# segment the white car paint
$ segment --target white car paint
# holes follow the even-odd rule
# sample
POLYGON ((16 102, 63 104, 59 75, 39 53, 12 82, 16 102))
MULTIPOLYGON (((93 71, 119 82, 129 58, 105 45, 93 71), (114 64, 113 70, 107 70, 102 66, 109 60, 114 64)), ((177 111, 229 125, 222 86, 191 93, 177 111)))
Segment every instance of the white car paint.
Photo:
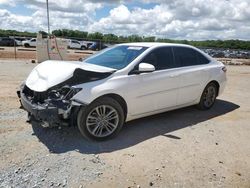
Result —
POLYGON ((17 39, 15 39, 15 41, 17 45, 17 46, 21 46, 22 45, 22 41, 21 41, 17 39))
POLYGON ((33 39, 27 40, 22 41, 22 45, 25 46, 25 44, 27 44, 31 47, 36 47, 36 38, 31 38, 33 39))
POLYGON ((74 98, 86 104, 89 104, 97 98, 104 95, 112 93, 119 95, 125 99, 128 108, 127 121, 170 110, 192 105, 199 103, 201 95, 205 87, 209 82, 214 80, 218 82, 220 86, 219 95, 224 90, 226 79, 225 73, 221 69, 225 66, 198 49, 187 45, 175 44, 153 43, 131 43, 123 45, 140 46, 150 47, 146 51, 139 56, 125 68, 116 72, 110 77, 106 79, 94 82, 86 83, 76 86, 84 89, 84 91, 80 92, 74 96, 74 98), (182 46, 195 49, 201 53, 209 59, 210 63, 206 65, 201 65, 169 69, 157 71, 150 73, 145 73, 137 75, 128 75, 135 65, 139 63, 146 54, 159 46, 182 46))
MULTIPOLYGON (((226 81, 226 76, 222 69, 225 66, 201 51, 191 46, 178 44, 152 43, 131 43, 127 44, 121 44, 119 45, 140 46, 144 46, 149 48, 132 61, 129 65, 122 69, 115 72, 105 79, 85 83, 74 86, 83 89, 72 98, 73 101, 79 101, 80 103, 89 104, 99 97, 109 94, 115 94, 120 96, 126 101, 127 107, 127 114, 126 121, 174 109, 199 103, 201 95, 205 87, 209 82, 214 81, 218 82, 220 86, 219 93, 223 91, 226 81), (193 49, 200 52, 209 59, 210 63, 203 65, 188 66, 155 71, 149 73, 133 74, 129 74, 132 69, 151 51, 159 47, 163 47, 165 46, 179 46, 193 49)), ((71 77, 76 68, 80 68, 100 72, 112 71, 115 69, 106 68, 101 66, 91 65, 84 62, 47 61, 37 66, 30 74, 26 81, 26 85, 31 89, 35 91, 45 91, 49 88, 71 77)))
POLYGON ((73 40, 69 39, 68 42, 68 48, 75 49, 80 49, 84 48, 87 49, 87 44, 82 41, 73 40))
POLYGON ((35 67, 27 78, 26 83, 27 86, 31 89, 38 92, 43 92, 56 85, 72 77, 73 73, 74 72, 76 68, 80 68, 84 70, 99 72, 108 72, 116 70, 114 69, 113 69, 101 66, 94 65, 92 64, 84 63, 77 61, 63 61, 49 60, 40 64, 35 67))

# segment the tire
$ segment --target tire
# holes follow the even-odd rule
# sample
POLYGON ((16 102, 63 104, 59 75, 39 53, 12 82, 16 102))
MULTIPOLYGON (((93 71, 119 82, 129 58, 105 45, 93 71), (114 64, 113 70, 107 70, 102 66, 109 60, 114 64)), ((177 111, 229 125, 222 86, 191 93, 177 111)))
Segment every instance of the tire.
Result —
POLYGON ((125 119, 124 112, 122 107, 117 101, 112 98, 108 97, 103 97, 93 102, 89 105, 80 109, 77 120, 78 127, 82 135, 86 138, 91 140, 100 141, 106 140, 112 138, 117 135, 120 131, 124 123, 125 119))
POLYGON ((31 46, 27 43, 26 43, 23 45, 27 48, 31 46))
POLYGON ((80 50, 81 49, 82 50, 86 50, 86 47, 85 46, 81 46, 80 50))
POLYGON ((197 105, 198 109, 203 110, 207 110, 211 108, 214 104, 215 103, 218 92, 218 88, 216 84, 212 82, 213 83, 209 83, 205 88, 201 96, 199 104, 197 105))

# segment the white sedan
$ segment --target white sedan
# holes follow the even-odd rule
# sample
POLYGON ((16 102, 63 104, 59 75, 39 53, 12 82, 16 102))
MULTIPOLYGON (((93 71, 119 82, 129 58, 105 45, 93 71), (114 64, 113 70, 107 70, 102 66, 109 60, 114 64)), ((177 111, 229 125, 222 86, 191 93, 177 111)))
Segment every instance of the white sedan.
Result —
POLYGON ((29 114, 30 120, 34 119, 40 121, 42 126, 58 126, 64 124, 73 125, 77 125, 81 133, 88 139, 103 140, 115 136, 121 129, 124 122, 143 117, 167 111, 192 105, 197 105, 199 109, 206 110, 211 108, 215 102, 217 97, 224 89, 226 82, 226 67, 221 63, 213 59, 208 55, 196 48, 188 45, 161 43, 128 43, 126 44, 120 44, 102 51, 86 59, 82 62, 46 61, 38 65, 30 74, 18 92, 22 106, 29 114))
POLYGON ((33 39, 27 40, 22 41, 22 45, 25 47, 36 47, 36 41, 37 43, 36 38, 31 38, 33 39))

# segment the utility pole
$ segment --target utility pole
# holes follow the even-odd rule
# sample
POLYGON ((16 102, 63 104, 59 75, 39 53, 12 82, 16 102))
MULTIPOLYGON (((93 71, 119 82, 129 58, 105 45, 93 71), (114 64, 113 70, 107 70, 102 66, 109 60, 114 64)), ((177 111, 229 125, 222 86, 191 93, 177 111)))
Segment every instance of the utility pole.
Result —
POLYGON ((47 17, 48 31, 48 36, 50 33, 50 28, 49 15, 49 9, 48 0, 46 0, 47 10, 47 17))

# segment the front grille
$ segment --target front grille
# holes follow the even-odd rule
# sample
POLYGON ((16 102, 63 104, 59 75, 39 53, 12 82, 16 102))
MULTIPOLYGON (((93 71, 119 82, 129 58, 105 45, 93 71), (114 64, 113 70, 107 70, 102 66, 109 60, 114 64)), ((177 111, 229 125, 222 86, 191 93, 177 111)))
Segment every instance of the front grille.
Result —
POLYGON ((28 87, 25 84, 23 91, 23 92, 27 98, 31 100, 32 102, 37 103, 43 103, 45 99, 49 98, 48 97, 48 93, 47 91, 43 92, 37 92, 32 90, 28 87))

